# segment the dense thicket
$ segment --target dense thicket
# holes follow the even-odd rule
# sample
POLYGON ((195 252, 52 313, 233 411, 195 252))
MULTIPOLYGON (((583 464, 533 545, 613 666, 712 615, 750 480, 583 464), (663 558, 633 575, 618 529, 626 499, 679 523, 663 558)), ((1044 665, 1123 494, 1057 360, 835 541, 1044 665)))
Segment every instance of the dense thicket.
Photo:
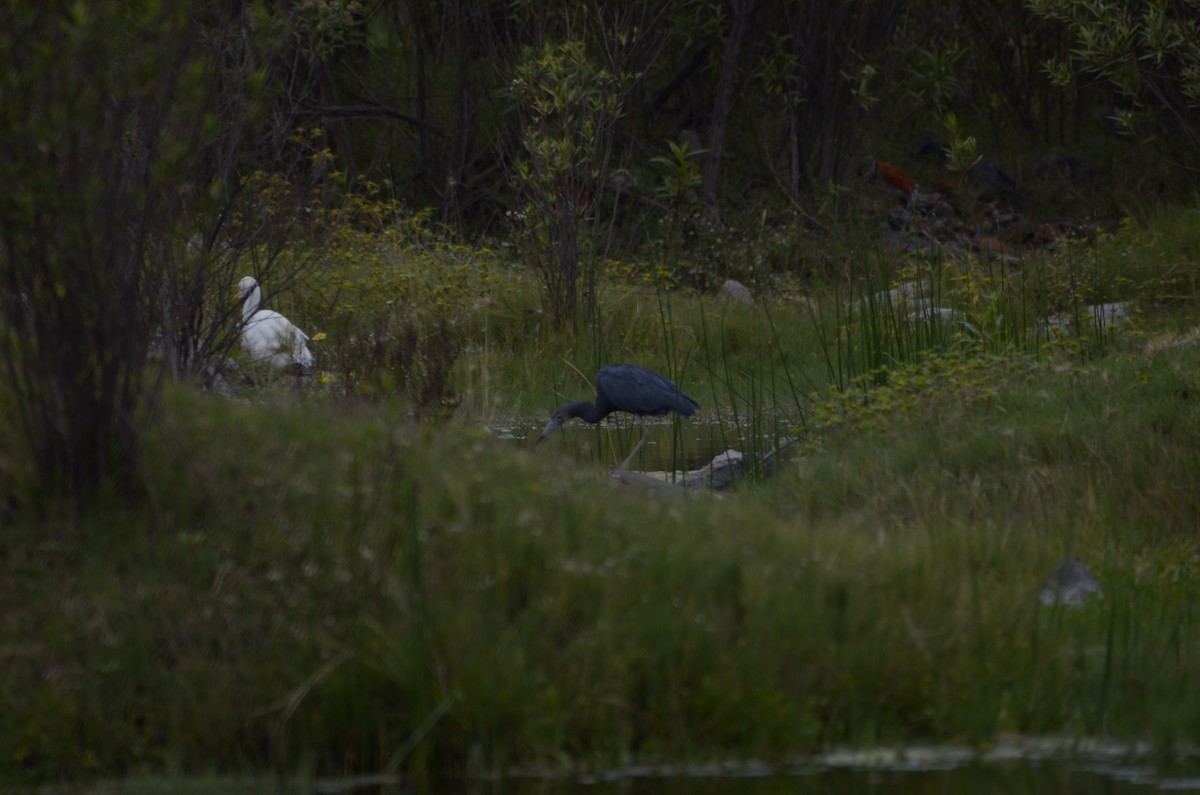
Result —
POLYGON ((1021 151, 1027 159, 1078 152, 1122 133, 1141 153, 1122 167, 1146 171, 1150 153, 1185 175, 1200 163, 1196 121, 1200 89, 1200 47, 1194 3, 1183 1, 1088 4, 1033 0, 934 2, 927 0, 674 0, 540 3, 491 0, 369 0, 134 2, 109 6, 6 0, 0 6, 0 55, 9 66, 0 82, 0 280, 3 296, 5 374, 37 479, 76 491, 126 468, 135 447, 135 415, 146 394, 142 368, 152 344, 172 375, 192 375, 227 345, 237 315, 221 300, 249 254, 260 277, 287 245, 320 238, 313 208, 382 186, 411 208, 433 208, 433 217, 468 240, 501 237, 543 277, 549 318, 559 327, 576 323, 590 313, 599 263, 614 255, 667 257, 697 238, 696 229, 723 229, 770 206, 798 206, 813 221, 866 155, 909 157, 922 129, 971 141, 960 153, 1021 151), (690 239, 676 223, 686 205, 690 239))
MULTIPOLYGON (((680 0, 538 4, 458 1, 454 2, 335 2, 303 4, 295 13, 297 51, 286 75, 294 100, 328 127, 332 148, 349 174, 391 178, 414 203, 435 205, 443 219, 491 230, 522 198, 509 188, 516 164, 526 157, 522 111, 539 101, 567 114, 594 91, 613 101, 621 117, 612 136, 594 141, 611 148, 599 167, 584 176, 592 202, 615 190, 606 177, 621 167, 645 178, 649 159, 689 130, 714 156, 709 162, 735 161, 741 177, 756 176, 786 194, 851 175, 866 145, 910 148, 921 130, 942 131, 945 112, 971 118, 972 132, 993 147, 1029 143, 1046 148, 1073 146, 1116 110, 1142 111, 1140 123, 1152 123, 1151 111, 1166 111, 1164 130, 1174 129, 1178 157, 1194 166, 1200 151, 1192 142, 1199 77, 1194 15, 1188 2, 1108 4, 1106 11, 1070 3, 993 0, 983 3, 680 0), (583 73, 561 58, 544 77, 541 96, 513 90, 514 78, 546 45, 580 41, 591 70, 583 73)), ((704 194, 712 201, 735 201, 718 183, 718 167, 705 168, 704 194)))
MULTIPOLYGON (((1200 37, 1196 0, 845 0, 584 0, 122 0, 0 0, 0 672, 0 778, 34 782, 145 771, 274 770, 319 775, 450 771, 471 777, 520 766, 786 757, 813 749, 939 741, 984 745, 1009 733, 1153 741, 1156 751, 1199 738, 1196 617, 1200 352, 1196 345, 1200 210, 1162 214, 1139 226, 1138 205, 1187 184, 1199 161, 1200 37), (719 450, 798 455, 730 500, 654 500, 554 463, 566 450, 516 451, 520 417, 589 394, 597 365, 622 359, 655 365, 701 401, 706 422, 674 426, 657 459, 673 469, 694 426, 719 450), (232 353, 245 326, 233 288, 247 274, 261 280, 268 303, 310 331, 316 366, 299 377, 232 353), (1105 596, 1078 611, 1037 606, 1041 579, 1067 556, 1095 571, 1105 596), (160 384, 202 378, 227 401, 160 384), (743 281, 726 301, 708 296, 726 277, 743 281), (885 179, 858 178, 865 157, 885 179), (457 410, 465 428, 434 425, 457 410)), ((625 421, 589 431, 580 456, 598 470, 631 438, 625 421)))

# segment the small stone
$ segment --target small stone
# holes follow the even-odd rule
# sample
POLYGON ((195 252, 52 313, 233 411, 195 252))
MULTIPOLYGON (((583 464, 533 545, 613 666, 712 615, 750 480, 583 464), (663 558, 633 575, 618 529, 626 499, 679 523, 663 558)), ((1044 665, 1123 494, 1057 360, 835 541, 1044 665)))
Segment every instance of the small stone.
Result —
POLYGON ((1094 574, 1075 558, 1068 558, 1058 565, 1046 578, 1039 594, 1039 601, 1045 606, 1063 605, 1070 607, 1079 607, 1093 595, 1103 599, 1103 592, 1094 574))
POLYGON ((743 284, 736 280, 728 279, 721 285, 720 292, 720 296, 742 303, 749 304, 753 304, 753 296, 750 290, 743 284))

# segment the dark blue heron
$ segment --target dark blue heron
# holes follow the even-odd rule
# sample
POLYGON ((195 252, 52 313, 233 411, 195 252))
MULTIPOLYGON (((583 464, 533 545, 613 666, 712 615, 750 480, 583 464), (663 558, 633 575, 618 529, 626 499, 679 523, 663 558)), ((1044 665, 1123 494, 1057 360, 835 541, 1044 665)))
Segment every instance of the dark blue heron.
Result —
POLYGON ((648 432, 642 418, 649 415, 664 415, 674 411, 684 417, 691 417, 698 407, 698 402, 683 393, 675 383, 659 373, 637 366, 625 364, 615 364, 602 367, 595 376, 597 395, 595 403, 584 401, 565 404, 556 409, 537 441, 541 442, 557 427, 571 418, 579 418, 594 425, 616 410, 637 415, 642 429, 642 435, 637 445, 617 469, 624 470, 646 442, 648 432))

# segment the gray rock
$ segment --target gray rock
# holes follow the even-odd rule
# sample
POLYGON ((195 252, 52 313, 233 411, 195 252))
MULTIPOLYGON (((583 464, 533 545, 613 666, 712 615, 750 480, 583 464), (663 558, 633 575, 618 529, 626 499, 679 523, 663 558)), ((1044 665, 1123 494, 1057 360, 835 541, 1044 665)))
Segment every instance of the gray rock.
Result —
POLYGON ((1111 325, 1123 323, 1129 319, 1132 309, 1132 303, 1127 301, 1094 305, 1089 309, 1093 319, 1102 325, 1111 325))
POLYGON ((609 477, 615 482, 627 486, 642 486, 653 492, 662 493, 701 493, 705 490, 720 491, 728 489, 745 474, 742 453, 732 449, 718 455, 708 464, 698 469, 682 473, 657 472, 653 473, 638 473, 620 469, 614 470, 609 477))
POLYGON ((750 290, 743 284, 737 280, 729 279, 722 284, 719 292, 721 296, 740 303, 749 304, 753 304, 753 296, 750 290))
POLYGON ((619 469, 612 472, 610 477, 614 482, 624 485, 641 485, 657 492, 703 493, 728 490, 749 474, 767 477, 775 474, 780 454, 787 448, 798 442, 799 438, 785 440, 776 448, 764 455, 747 457, 737 450, 731 449, 714 457, 710 463, 697 469, 685 472, 665 472, 637 473, 619 469))
POLYGON ((688 472, 685 476, 684 483, 686 487, 706 487, 717 491, 726 490, 745 475, 743 456, 739 451, 730 449, 716 456, 710 463, 699 469, 688 472))
MULTIPOLYGON (((1132 302, 1124 301, 1093 305, 1086 308, 1079 319, 1085 327, 1092 327, 1097 326, 1104 328, 1121 325, 1129 320, 1133 307, 1132 302)), ((1074 326, 1075 319, 1073 313, 1064 312, 1047 316, 1043 322, 1044 328, 1051 331, 1067 331, 1074 326)))
POLYGON ((1058 565, 1046 578, 1039 594, 1039 601, 1046 606, 1061 605, 1071 607, 1079 607, 1093 596, 1103 599, 1103 592, 1094 574, 1075 558, 1068 558, 1058 565))
POLYGON ((959 322, 965 319, 963 313, 953 308, 940 306, 929 299, 914 300, 905 307, 905 318, 909 320, 930 321, 938 320, 943 323, 959 322))
POLYGON ((920 281, 906 281, 889 290, 861 297, 858 304, 863 307, 872 305, 882 307, 889 306, 903 311, 910 305, 916 305, 925 301, 931 287, 920 281))
POLYGON ((227 356, 212 356, 204 365, 199 374, 201 389, 227 398, 233 398, 237 396, 237 391, 230 382, 231 377, 240 376, 240 367, 237 361, 227 356))

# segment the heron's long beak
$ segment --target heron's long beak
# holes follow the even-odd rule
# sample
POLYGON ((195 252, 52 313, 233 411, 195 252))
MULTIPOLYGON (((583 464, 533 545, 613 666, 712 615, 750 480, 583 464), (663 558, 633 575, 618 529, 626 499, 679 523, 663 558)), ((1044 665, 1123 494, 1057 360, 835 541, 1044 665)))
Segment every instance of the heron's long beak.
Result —
POLYGON ((535 444, 535 446, 545 440, 562 422, 562 418, 556 413, 551 419, 539 436, 535 444))

